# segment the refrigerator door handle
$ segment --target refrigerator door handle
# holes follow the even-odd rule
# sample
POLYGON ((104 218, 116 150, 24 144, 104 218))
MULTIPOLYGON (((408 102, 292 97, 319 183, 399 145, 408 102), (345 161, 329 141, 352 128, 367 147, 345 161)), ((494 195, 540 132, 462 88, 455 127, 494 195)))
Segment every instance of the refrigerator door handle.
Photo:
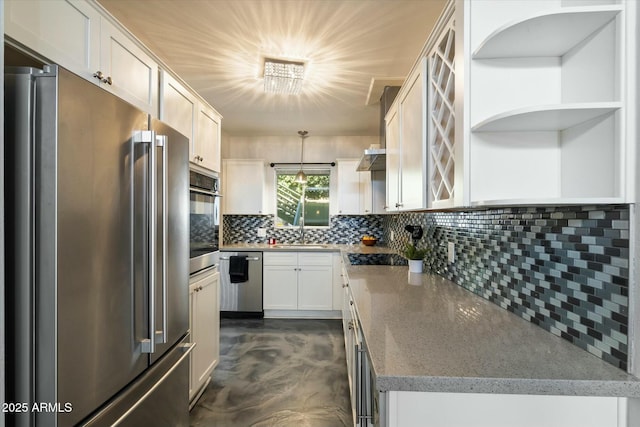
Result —
POLYGON ((155 147, 156 136, 154 131, 142 131, 138 132, 136 142, 145 143, 149 144, 149 155, 148 153, 149 165, 148 171, 149 179, 149 190, 147 196, 148 203, 149 233, 147 241, 147 247, 149 264, 148 273, 148 324, 149 338, 142 339, 141 344, 141 353, 155 353, 156 338, 155 327, 155 317, 156 313, 155 300, 156 267, 157 259, 156 243, 157 235, 157 223, 156 219, 157 209, 157 159, 155 147))
POLYGON ((161 343, 167 343, 168 341, 167 298, 167 281, 168 274, 167 270, 168 260, 168 246, 167 242, 168 230, 168 168, 167 143, 168 137, 164 135, 156 135, 156 146, 162 149, 162 240, 161 244, 162 256, 161 260, 162 264, 162 278, 161 282, 162 302, 162 330, 156 332, 156 342, 161 343))

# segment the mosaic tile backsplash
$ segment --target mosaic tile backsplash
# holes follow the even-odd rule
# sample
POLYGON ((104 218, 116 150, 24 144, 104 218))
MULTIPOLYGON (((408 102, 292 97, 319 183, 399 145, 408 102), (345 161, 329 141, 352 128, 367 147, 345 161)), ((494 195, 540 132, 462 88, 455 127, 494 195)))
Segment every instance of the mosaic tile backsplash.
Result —
MULTIPOLYGON (((300 242, 300 232, 299 228, 279 229, 274 228, 274 215, 223 215, 223 225, 224 231, 223 244, 246 243, 266 243, 268 238, 275 238, 278 243, 295 243, 300 242), (257 232, 258 228, 267 228, 267 237, 258 237, 257 232)), ((305 228, 305 241, 309 243, 342 244, 357 244, 364 235, 369 235, 375 237, 382 243, 383 231, 383 215, 352 216, 344 215, 330 216, 330 223, 328 228, 305 228)))
POLYGON ((442 276, 620 368, 626 370, 628 348, 629 208, 625 206, 609 205, 582 207, 524 207, 461 212, 406 213, 385 217, 385 240, 389 242, 392 231, 395 238, 389 245, 399 251, 410 234, 404 229, 407 224, 423 226, 424 235, 417 245, 431 249, 424 262, 425 270, 442 276), (455 262, 447 263, 447 242, 455 243, 455 262))
MULTIPOLYGON (((327 229, 306 230, 306 242, 346 244, 358 243, 363 234, 372 235, 398 252, 409 238, 405 225, 421 225, 425 232, 418 245, 431 249, 424 262, 425 271, 438 274, 620 368, 626 370, 628 361, 629 207, 625 205, 600 205, 576 207, 526 207, 474 210, 463 212, 431 212, 360 216, 333 216, 327 229), (447 242, 455 243, 455 261, 449 265, 447 259, 447 242)), ((257 227, 267 228, 267 237, 274 237, 281 243, 296 243, 300 235, 297 229, 273 230, 273 216, 234 216, 224 215, 224 243, 264 243, 266 238, 257 237, 257 227)), ((361 262, 384 263, 388 261, 368 258, 361 262)))

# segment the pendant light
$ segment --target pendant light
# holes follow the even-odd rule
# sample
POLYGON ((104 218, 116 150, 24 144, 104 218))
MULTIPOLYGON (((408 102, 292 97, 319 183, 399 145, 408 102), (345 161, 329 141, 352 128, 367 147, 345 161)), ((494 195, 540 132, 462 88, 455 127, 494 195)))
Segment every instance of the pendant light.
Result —
POLYGON ((304 137, 305 139, 308 133, 307 131, 298 131, 299 136, 300 134, 301 140, 301 150, 300 169, 298 173, 296 174, 295 178, 295 182, 302 184, 305 184, 307 181, 307 177, 305 173, 303 171, 303 164, 304 142, 304 137))

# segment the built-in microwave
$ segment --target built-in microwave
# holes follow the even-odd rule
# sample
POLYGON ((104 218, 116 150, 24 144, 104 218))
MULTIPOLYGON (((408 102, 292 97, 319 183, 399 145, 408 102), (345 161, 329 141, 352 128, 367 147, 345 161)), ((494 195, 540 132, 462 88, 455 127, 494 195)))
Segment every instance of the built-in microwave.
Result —
POLYGON ((218 265, 219 259, 219 232, 220 210, 219 175, 215 172, 203 173, 191 169, 189 178, 190 186, 190 274, 218 265))

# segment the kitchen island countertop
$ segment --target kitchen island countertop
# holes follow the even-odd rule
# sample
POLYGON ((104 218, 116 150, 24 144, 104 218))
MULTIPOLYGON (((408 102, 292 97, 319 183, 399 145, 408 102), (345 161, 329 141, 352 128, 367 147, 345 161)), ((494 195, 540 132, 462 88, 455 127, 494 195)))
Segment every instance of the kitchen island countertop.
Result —
POLYGON ((407 266, 349 265, 347 257, 343 255, 365 342, 373 365, 377 388, 382 391, 405 391, 561 395, 640 397, 640 380, 531 323, 439 276, 428 274, 409 275, 407 266))

